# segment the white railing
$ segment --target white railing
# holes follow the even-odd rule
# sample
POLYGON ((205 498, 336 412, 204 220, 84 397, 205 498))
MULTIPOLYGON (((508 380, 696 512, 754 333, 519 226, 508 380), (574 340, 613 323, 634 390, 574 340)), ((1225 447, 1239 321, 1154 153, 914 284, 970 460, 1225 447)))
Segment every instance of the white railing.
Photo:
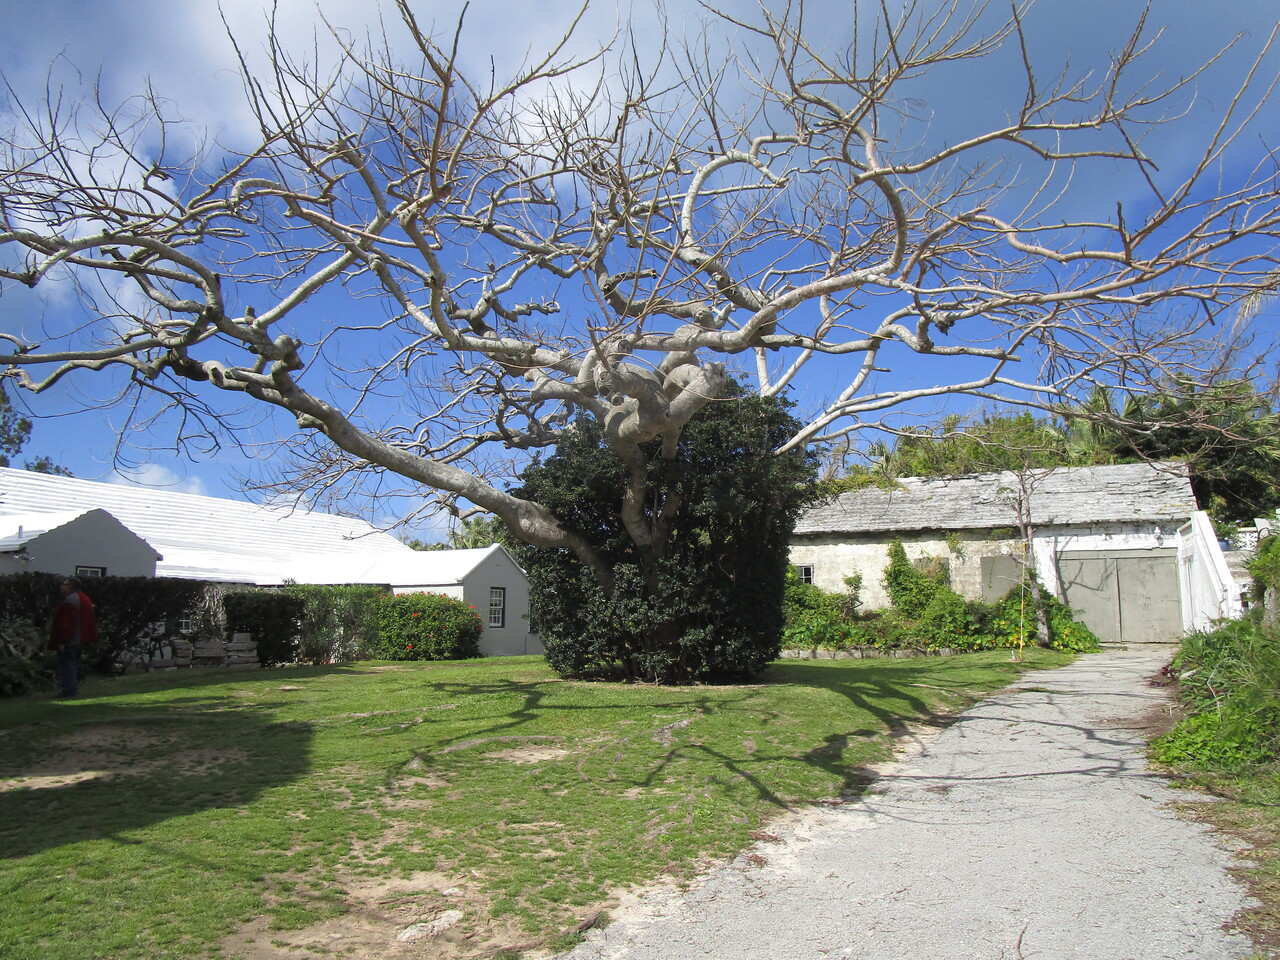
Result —
POLYGON ((1196 511, 1189 522, 1179 529, 1178 553, 1179 561, 1179 581, 1182 598, 1183 626, 1186 632, 1210 628, 1215 621, 1237 618, 1243 613, 1240 591, 1229 569, 1220 544, 1208 515, 1202 511, 1196 511))

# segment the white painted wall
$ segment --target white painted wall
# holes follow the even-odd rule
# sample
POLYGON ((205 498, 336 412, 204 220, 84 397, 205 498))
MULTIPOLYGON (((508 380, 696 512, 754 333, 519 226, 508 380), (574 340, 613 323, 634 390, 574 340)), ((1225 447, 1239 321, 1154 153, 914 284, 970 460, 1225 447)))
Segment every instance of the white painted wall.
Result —
POLYGON ((480 643, 481 653, 486 656, 505 656, 543 653, 543 647, 537 635, 530 632, 529 618, 530 604, 528 578, 505 550, 494 550, 464 580, 465 602, 475 607, 485 624, 480 643), (490 592, 491 587, 501 587, 506 589, 506 612, 504 624, 501 628, 489 626, 490 592))

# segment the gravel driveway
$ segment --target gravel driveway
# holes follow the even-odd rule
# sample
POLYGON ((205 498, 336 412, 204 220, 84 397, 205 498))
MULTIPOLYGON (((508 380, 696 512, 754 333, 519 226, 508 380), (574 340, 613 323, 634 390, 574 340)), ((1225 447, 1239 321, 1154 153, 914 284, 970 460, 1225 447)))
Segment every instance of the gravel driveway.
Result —
POLYGON ((1087 655, 1066 668, 1028 673, 1018 684, 970 709, 946 730, 917 744, 857 801, 805 811, 771 828, 779 840, 761 843, 684 893, 661 891, 622 904, 610 925, 564 956, 573 960, 684 960, 690 958, 785 960, 860 958, 871 960, 999 960, 1237 958, 1252 954, 1248 941, 1221 928, 1249 900, 1226 872, 1232 858, 1205 828, 1175 815, 1169 804, 1188 798, 1147 769, 1142 756, 1145 722, 1168 705, 1167 692, 1144 682, 1170 659, 1172 647, 1087 655))

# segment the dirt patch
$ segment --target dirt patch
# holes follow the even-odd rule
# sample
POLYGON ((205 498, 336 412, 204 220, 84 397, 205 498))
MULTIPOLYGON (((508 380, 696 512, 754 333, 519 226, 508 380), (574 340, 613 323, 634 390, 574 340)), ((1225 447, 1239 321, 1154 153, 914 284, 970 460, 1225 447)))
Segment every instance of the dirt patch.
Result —
MULTIPOLYGON (((204 775, 227 763, 246 762, 250 757, 248 752, 240 748, 214 748, 180 751, 170 756, 164 763, 177 765, 184 776, 204 775)), ((147 764, 153 766, 159 764, 147 764)))
POLYGON ((169 742, 171 738, 148 732, 133 726, 121 726, 102 725, 82 728, 59 736, 50 741, 50 748, 69 751, 90 750, 96 754, 104 752, 129 753, 169 742))
POLYGON ((488 918, 488 902, 469 888, 465 878, 439 873, 417 873, 401 878, 342 878, 341 913, 300 930, 271 930, 268 918, 258 918, 221 942, 222 954, 252 960, 317 960, 338 957, 376 957, 380 960, 453 960, 489 956, 505 949, 524 950, 524 960, 550 956, 546 951, 539 952, 513 920, 488 918))
POLYGON ((162 760, 141 756, 157 746, 173 742, 171 737, 151 733, 132 726, 100 725, 81 728, 53 738, 39 750, 39 756, 31 763, 0 778, 0 793, 16 790, 54 788, 90 780, 142 773, 177 760, 184 773, 203 773, 216 763, 247 756, 239 750, 205 751, 188 751, 169 756, 162 760))
POLYGON ((525 743, 529 741, 561 741, 560 737, 552 735, 541 735, 519 736, 510 735, 475 738, 462 741, 447 746, 438 751, 441 755, 472 748, 489 743, 500 742, 512 742, 525 743))
POLYGON ((61 774, 52 773, 44 774, 34 774, 18 777, 0 779, 0 794, 18 790, 32 790, 57 788, 97 779, 108 779, 113 775, 109 770, 82 770, 61 774))
POLYGON ((484 754, 485 758, 498 760, 518 764, 534 764, 546 761, 561 759, 571 754, 570 750, 562 748, 530 746, 518 748, 513 748, 484 754))

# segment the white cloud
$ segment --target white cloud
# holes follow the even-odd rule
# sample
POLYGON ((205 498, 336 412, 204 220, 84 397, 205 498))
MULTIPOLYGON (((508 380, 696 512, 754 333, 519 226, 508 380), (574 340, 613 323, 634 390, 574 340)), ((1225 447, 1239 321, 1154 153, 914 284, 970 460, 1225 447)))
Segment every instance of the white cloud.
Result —
POLYGON ((171 468, 155 463, 148 462, 129 468, 118 468, 106 478, 107 482, 117 485, 159 488, 172 492, 179 492, 205 496, 212 495, 202 479, 195 476, 183 477, 171 468))

